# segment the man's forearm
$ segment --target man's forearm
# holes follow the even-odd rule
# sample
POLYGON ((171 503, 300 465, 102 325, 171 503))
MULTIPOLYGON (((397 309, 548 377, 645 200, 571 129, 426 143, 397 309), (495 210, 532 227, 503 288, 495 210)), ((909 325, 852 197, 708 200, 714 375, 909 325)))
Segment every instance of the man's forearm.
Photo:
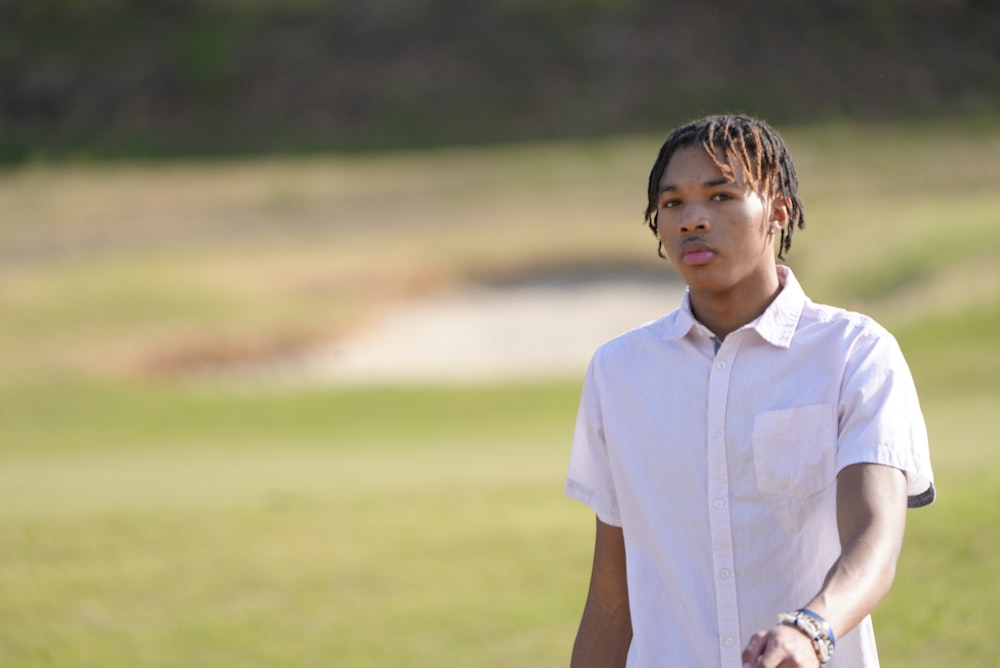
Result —
MULTIPOLYGON (((863 498, 870 498, 873 494, 886 497, 879 505, 883 512, 873 514, 860 508, 853 516, 850 501, 844 500, 839 504, 842 509, 841 529, 843 542, 842 553, 829 572, 821 590, 807 607, 826 618, 838 637, 849 631, 874 609, 891 588, 901 547, 905 520, 905 479, 901 472, 890 469, 877 470, 873 476, 870 468, 866 477, 846 486, 843 495, 856 494, 863 498)), ((861 471, 844 471, 849 476, 861 471)))
POLYGON ((571 668, 624 668, 632 636, 631 620, 628 605, 612 606, 588 599, 583 615, 572 653, 571 668))
MULTIPOLYGON (((837 515, 842 547, 841 554, 828 573, 820 592, 805 607, 822 617, 829 623, 835 637, 839 638, 851 630, 870 612, 890 589, 895 573, 895 565, 901 549, 906 514, 906 481, 902 472, 888 467, 868 464, 846 467, 838 478, 837 515)), ((743 653, 744 666, 817 665, 819 661, 818 649, 815 654, 810 638, 796 630, 780 624, 753 635, 743 653)))

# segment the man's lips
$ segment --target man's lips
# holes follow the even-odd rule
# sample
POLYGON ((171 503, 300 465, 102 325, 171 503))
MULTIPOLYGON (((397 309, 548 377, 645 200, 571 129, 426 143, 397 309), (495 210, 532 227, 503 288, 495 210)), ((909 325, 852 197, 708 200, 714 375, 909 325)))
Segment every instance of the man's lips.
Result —
POLYGON ((681 258, 684 263, 691 266, 695 266, 704 264, 710 261, 716 254, 712 248, 705 244, 699 241, 689 241, 684 243, 681 249, 681 258))
POLYGON ((689 265, 700 265, 709 261, 715 254, 714 252, 706 250, 704 251, 688 251, 683 254, 682 258, 685 263, 689 265))

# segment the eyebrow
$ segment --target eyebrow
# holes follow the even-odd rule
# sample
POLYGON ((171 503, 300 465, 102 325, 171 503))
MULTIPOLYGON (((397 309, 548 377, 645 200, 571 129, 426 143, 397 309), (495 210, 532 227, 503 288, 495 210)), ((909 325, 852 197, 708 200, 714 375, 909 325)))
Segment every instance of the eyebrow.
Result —
MULTIPOLYGON (((734 181, 725 177, 718 177, 709 180, 702 183, 702 187, 712 187, 734 183, 734 181)), ((658 191, 661 194, 667 192, 675 191, 679 189, 678 185, 671 183, 667 183, 660 187, 658 191)))

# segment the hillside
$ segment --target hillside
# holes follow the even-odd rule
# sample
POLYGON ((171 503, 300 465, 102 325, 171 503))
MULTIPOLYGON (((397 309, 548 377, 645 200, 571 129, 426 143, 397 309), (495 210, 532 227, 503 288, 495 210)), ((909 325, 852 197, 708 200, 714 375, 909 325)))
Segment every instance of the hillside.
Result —
POLYGON ((9 163, 44 157, 162 156, 331 150, 360 150, 660 131, 689 116, 723 108, 747 110, 780 122, 820 119, 871 119, 991 113, 1000 103, 1000 5, 986 0, 819 0, 811 3, 674 0, 563 0, 540 3, 518 0, 471 3, 454 0, 295 0, 174 0, 75 2, 68 0, 0 1, 0 161, 9 163))

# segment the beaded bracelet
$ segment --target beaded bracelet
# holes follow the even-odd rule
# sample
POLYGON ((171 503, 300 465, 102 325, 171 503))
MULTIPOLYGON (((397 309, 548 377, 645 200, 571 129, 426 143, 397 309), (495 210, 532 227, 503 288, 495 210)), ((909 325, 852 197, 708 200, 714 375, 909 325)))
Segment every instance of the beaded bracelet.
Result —
POLYGON ((825 666, 829 662, 833 655, 835 647, 835 641, 829 624, 821 617, 815 613, 803 609, 788 613, 779 614, 778 620, 780 624, 790 626, 795 628, 810 638, 821 666, 825 666))
POLYGON ((831 645, 835 646, 836 640, 831 626, 826 619, 814 612, 806 608, 799 608, 797 611, 810 617, 820 624, 830 641, 831 645))

